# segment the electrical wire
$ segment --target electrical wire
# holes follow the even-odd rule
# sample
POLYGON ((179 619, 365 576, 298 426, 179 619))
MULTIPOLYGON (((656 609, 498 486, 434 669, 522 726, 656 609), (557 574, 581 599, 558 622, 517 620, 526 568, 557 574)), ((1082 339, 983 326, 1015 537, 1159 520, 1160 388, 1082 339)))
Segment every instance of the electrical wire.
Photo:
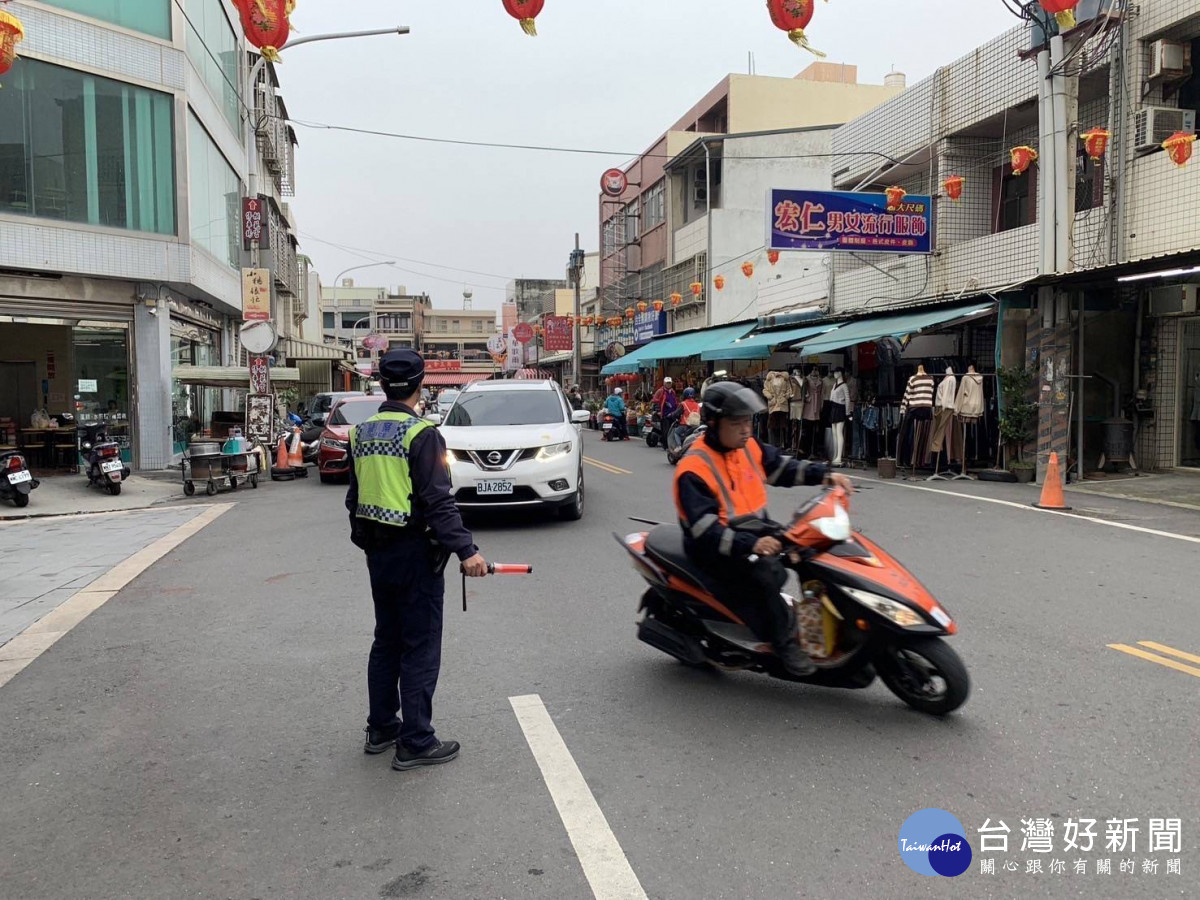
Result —
POLYGON ((479 271, 439 264, 426 261, 408 258, 385 252, 338 243, 317 236, 309 232, 298 230, 298 234, 313 241, 346 251, 370 254, 397 261, 402 261, 438 269, 498 279, 506 281, 513 280, 514 276, 479 271))

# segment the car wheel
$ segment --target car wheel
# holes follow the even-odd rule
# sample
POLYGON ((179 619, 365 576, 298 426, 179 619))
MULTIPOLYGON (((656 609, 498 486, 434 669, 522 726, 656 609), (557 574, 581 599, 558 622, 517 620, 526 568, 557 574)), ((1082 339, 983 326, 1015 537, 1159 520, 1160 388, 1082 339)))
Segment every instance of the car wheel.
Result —
POLYGON ((322 484, 331 484, 336 483, 337 480, 334 476, 328 475, 324 473, 320 473, 319 477, 322 484))
POLYGON ((582 472, 581 470, 578 479, 578 488, 570 502, 560 508, 559 511, 560 518, 566 521, 577 521, 583 518, 585 503, 585 490, 582 472))

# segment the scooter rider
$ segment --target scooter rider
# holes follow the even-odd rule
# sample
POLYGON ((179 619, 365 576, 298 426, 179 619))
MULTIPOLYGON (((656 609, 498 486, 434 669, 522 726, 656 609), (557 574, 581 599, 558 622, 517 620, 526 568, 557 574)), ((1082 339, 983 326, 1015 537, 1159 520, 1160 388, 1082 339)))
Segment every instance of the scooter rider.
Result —
POLYGON ((623 389, 618 386, 606 400, 605 409, 615 418, 614 426, 617 430, 619 439, 624 440, 629 440, 626 407, 623 398, 623 389))
POLYGON ((830 483, 853 489, 846 476, 830 474, 825 465, 798 461, 784 455, 774 446, 759 444, 752 436, 752 417, 767 408, 754 390, 731 381, 712 384, 702 395, 702 413, 707 429, 702 441, 697 441, 679 463, 674 484, 677 508, 687 555, 721 585, 720 599, 760 637, 770 642, 785 668, 797 677, 812 674, 816 667, 795 641, 796 631, 791 611, 779 593, 788 575, 778 556, 783 546, 774 536, 757 537, 735 527, 739 519, 767 517, 767 485, 786 487, 830 483))

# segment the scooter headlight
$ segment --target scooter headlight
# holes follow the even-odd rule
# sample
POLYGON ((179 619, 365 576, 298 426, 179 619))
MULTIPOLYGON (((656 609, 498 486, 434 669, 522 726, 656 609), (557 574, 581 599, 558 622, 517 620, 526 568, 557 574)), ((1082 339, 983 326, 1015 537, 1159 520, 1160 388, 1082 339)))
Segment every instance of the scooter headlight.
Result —
POLYGON ((817 519, 812 522, 812 526, 828 539, 838 542, 849 540, 852 534, 852 530, 848 514, 844 507, 837 505, 833 516, 817 519))
POLYGON ((848 587, 842 587, 843 591, 851 597, 876 612, 882 615, 901 627, 913 627, 927 624, 924 618, 909 607, 887 597, 864 590, 848 587))

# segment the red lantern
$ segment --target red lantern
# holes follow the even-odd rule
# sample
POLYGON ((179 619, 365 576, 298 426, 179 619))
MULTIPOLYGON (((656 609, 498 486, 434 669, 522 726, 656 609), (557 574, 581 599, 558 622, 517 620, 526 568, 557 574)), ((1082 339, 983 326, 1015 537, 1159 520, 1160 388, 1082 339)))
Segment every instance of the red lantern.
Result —
POLYGON ((752 278, 754 274, 755 268, 754 263, 747 261, 741 265, 741 270, 746 278, 752 278))
POLYGON ((1073 11, 1081 0, 1040 0, 1040 4, 1046 12, 1054 15, 1060 29, 1073 29, 1076 25, 1076 19, 1073 11))
POLYGON ((899 209, 907 193, 905 190, 897 186, 885 188, 886 206, 887 211, 894 212, 899 209))
POLYGON ((1193 153, 1193 145, 1197 138, 1195 134, 1180 131, 1175 133, 1161 144, 1168 154, 1172 162, 1177 166, 1182 167, 1186 165, 1193 153))
POLYGON ((810 23, 815 10, 815 0, 768 0, 767 5, 772 22, 779 29, 787 32, 789 39, 799 47, 823 58, 826 54, 810 46, 804 30, 810 23))
POLYGON ((12 67, 17 58, 16 47, 24 39, 24 32, 22 23, 17 17, 9 13, 0 11, 0 75, 6 74, 12 67))
POLYGON ((273 63, 282 62, 278 51, 284 47, 289 37, 291 28, 288 16, 294 8, 294 0, 233 0, 238 9, 244 33, 248 42, 260 50, 263 57, 273 63))
POLYGON ((616 327, 620 326, 622 321, 619 316, 610 317, 606 320, 609 327, 616 327))
POLYGON ((510 15, 518 20, 525 33, 530 36, 537 36, 535 19, 542 12, 545 0, 503 0, 504 8, 510 15))
POLYGON ((695 297, 699 297, 703 291, 703 284, 699 282, 694 282, 690 284, 690 289, 695 297))
POLYGON ((655 312, 661 312, 664 307, 664 302, 661 300, 656 300, 652 302, 652 306, 655 312))
POLYGON ((1104 128, 1094 128, 1081 135, 1086 153, 1095 161, 1099 162, 1105 155, 1108 143, 1112 134, 1104 128))
POLYGON ((674 307, 678 307, 681 303, 683 299, 681 293, 673 293, 670 295, 671 305, 674 307))
POLYGON ((769 250, 767 253, 767 257, 770 265, 775 266, 778 262, 780 258, 780 252, 776 250, 769 250))
POLYGON ((640 301, 636 304, 638 313, 643 313, 647 311, 649 305, 644 301, 640 301))
POLYGON ((954 175, 946 179, 943 183, 943 188, 948 197, 952 200, 957 202, 961 198, 965 181, 964 176, 954 175))
POLYGON ((632 306, 625 309, 625 319, 633 319, 635 316, 635 310, 632 306))
POLYGON ((1010 152, 1013 175, 1023 175, 1038 158, 1038 152, 1032 147, 1023 145, 1012 149, 1010 152))
POLYGON ((726 281, 725 277, 722 275, 717 275, 714 279, 714 285, 718 291, 723 291, 726 281))

